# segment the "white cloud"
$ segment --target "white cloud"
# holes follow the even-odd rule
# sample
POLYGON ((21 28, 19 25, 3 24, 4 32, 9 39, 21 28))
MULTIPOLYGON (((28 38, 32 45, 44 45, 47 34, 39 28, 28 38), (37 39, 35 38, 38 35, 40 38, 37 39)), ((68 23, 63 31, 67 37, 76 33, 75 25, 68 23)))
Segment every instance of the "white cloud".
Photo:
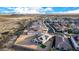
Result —
POLYGON ((1 11, 0 13, 3 14, 11 14, 16 12, 12 11, 4 10, 5 11, 1 11))
POLYGON ((79 13, 79 9, 76 10, 70 11, 66 12, 68 13, 79 13))
POLYGON ((17 7, 13 8, 9 7, 8 10, 2 10, 1 12, 5 13, 9 13, 20 14, 45 14, 49 12, 49 11, 53 11, 52 10, 51 6, 49 9, 49 7, 45 8, 41 7, 17 7))
POLYGON ((15 9, 15 12, 18 14, 45 14, 50 11, 53 11, 51 7, 46 8, 38 7, 19 7, 15 9))
POLYGON ((36 8, 38 7, 19 7, 15 9, 15 12, 18 14, 40 14, 41 12, 39 11, 43 9, 40 7, 36 8))
MULTIPOLYGON (((78 14, 79 13, 79 9, 75 10, 73 10, 61 12, 58 12, 59 13, 70 14, 78 14)), ((57 13, 57 12, 56 12, 56 13, 57 13)))
POLYGON ((50 7, 49 7, 44 10, 45 11, 52 11, 54 10, 50 7))

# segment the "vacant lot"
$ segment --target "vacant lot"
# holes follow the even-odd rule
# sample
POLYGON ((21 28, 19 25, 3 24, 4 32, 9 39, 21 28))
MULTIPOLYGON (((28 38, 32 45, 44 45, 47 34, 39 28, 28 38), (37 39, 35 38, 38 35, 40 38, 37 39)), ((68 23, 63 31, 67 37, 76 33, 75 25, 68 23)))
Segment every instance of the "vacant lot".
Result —
POLYGON ((25 16, 18 16, 14 15, 16 16, 12 15, 0 15, 0 33, 6 32, 9 31, 13 29, 14 31, 14 29, 18 29, 21 28, 22 25, 24 25, 29 21, 31 20, 29 19, 33 20, 35 18, 33 17, 27 16, 29 17, 25 16))

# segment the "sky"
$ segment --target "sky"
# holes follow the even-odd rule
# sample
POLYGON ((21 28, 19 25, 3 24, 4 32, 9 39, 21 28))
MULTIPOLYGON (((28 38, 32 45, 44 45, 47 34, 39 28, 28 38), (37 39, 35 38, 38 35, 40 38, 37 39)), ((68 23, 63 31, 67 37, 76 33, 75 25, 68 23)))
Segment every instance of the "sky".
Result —
POLYGON ((62 13, 65 14, 76 13, 74 14, 79 13, 79 7, 0 7, 0 14, 59 14, 57 13, 62 14, 62 13))

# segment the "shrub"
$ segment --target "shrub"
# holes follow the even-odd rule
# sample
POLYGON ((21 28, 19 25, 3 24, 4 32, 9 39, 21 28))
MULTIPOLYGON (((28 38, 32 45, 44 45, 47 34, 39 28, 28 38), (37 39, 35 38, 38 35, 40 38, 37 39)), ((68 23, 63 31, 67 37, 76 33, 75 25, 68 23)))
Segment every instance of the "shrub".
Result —
POLYGON ((43 44, 40 45, 41 48, 45 48, 47 46, 43 44))

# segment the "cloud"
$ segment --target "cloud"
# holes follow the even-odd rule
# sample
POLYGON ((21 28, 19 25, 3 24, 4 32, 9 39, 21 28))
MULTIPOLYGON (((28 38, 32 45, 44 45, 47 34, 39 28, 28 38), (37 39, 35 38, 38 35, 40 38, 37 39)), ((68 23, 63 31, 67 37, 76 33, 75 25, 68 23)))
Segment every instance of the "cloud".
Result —
POLYGON ((78 14, 79 13, 79 9, 75 10, 71 10, 62 12, 55 12, 58 13, 69 14, 78 14))
POLYGON ((70 11, 66 12, 68 13, 79 13, 79 9, 76 10, 70 11))
POLYGON ((15 9, 15 12, 18 14, 36 14, 45 13, 40 11, 43 9, 40 7, 39 8, 35 7, 19 7, 15 9))
POLYGON ((49 7, 44 10, 45 11, 53 11, 52 7, 49 7))
POLYGON ((48 12, 53 11, 52 8, 53 7, 42 8, 44 7, 17 7, 15 10, 17 14, 46 14, 48 12))
POLYGON ((15 14, 15 12, 13 11, 1 11, 0 14, 15 14))
POLYGON ((6 7, 8 8, 3 7, 5 8, 0 8, 1 13, 0 11, 0 13, 7 14, 45 14, 45 9, 41 7, 6 7))

